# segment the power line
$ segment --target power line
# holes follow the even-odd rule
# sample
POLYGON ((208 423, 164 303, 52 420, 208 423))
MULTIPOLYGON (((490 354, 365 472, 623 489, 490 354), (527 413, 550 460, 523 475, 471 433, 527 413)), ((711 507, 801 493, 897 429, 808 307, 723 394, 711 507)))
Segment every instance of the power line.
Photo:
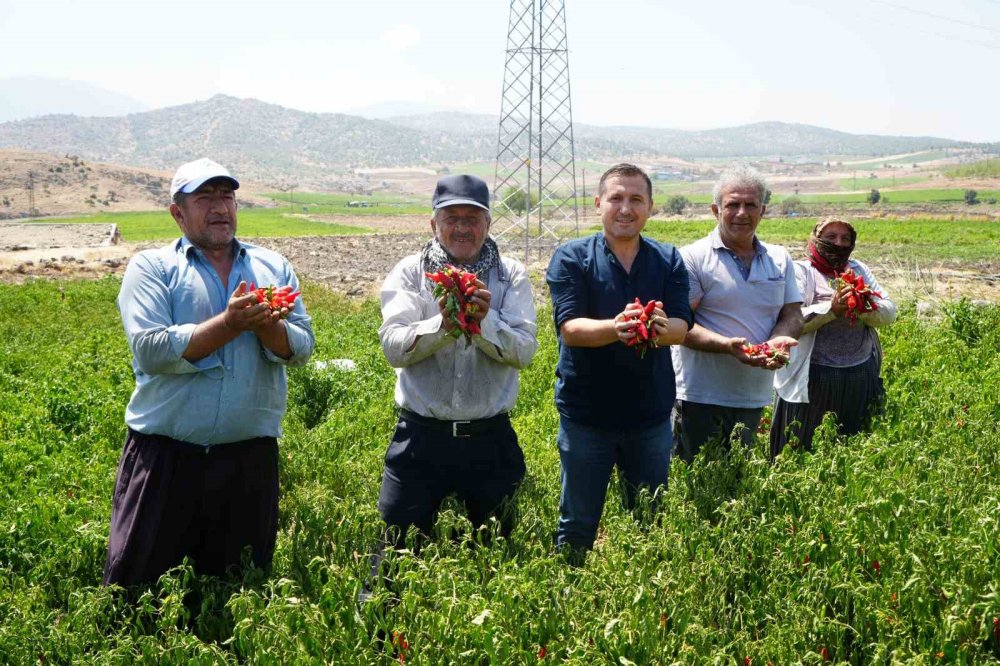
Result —
MULTIPOLYGON (((927 32, 918 30, 909 30, 904 34, 910 39, 921 35, 936 40, 960 42, 970 46, 996 51, 1000 51, 1000 43, 983 41, 939 32, 927 32)), ((881 0, 873 1, 897 9, 908 11, 918 11, 881 0)), ((884 22, 886 17, 881 13, 872 13, 868 15, 871 21, 884 22)), ((926 12, 916 12, 926 16, 947 21, 956 22, 956 20, 926 12)), ((959 21, 960 25, 981 28, 989 31, 1000 33, 998 30, 959 21)), ((825 5, 820 6, 810 3, 806 3, 816 9, 828 9, 825 5)), ((867 6, 863 9, 877 12, 873 7, 867 6)), ((999 5, 1000 0, 990 0, 999 5)))
POLYGON ((917 14, 967 27, 983 30, 997 34, 1000 34, 1000 30, 986 26, 965 21, 941 15, 923 11, 881 0, 873 0, 873 2, 911 13, 917 14))

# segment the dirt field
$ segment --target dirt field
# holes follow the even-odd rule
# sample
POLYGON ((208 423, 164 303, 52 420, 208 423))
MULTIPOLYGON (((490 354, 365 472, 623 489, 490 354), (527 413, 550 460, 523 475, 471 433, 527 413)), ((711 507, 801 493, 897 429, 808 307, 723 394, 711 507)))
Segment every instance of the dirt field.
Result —
MULTIPOLYGON (((375 296, 384 277, 400 258, 419 251, 431 234, 426 220, 418 217, 379 219, 358 217, 357 223, 380 230, 378 234, 300 238, 254 239, 255 243, 274 249, 289 259, 300 276, 320 282, 341 293, 354 297, 375 296)), ((110 225, 23 224, 0 222, 0 283, 19 283, 29 279, 62 279, 93 278, 122 273, 129 257, 137 251, 160 244, 156 242, 109 244, 110 225)), ((1000 263, 982 267, 944 264, 915 267, 899 265, 878 266, 879 278, 895 297, 909 297, 928 303, 965 296, 978 300, 1000 302, 1000 263)), ((540 301, 545 301, 542 279, 547 260, 533 260, 529 265, 540 301)), ((789 247, 794 256, 799 256, 803 248, 789 247)))
MULTIPOLYGON (((341 293, 358 297, 375 294, 386 274, 400 258, 419 251, 431 234, 427 221, 407 218, 376 221, 369 218, 359 218, 357 223, 392 233, 301 238, 253 239, 254 243, 276 250, 291 261, 299 275, 320 282, 341 293)), ((110 274, 122 274, 131 255, 142 249, 158 246, 159 242, 103 244, 110 225, 45 225, 0 223, 0 282, 19 283, 32 278, 54 279, 97 278, 110 274)))

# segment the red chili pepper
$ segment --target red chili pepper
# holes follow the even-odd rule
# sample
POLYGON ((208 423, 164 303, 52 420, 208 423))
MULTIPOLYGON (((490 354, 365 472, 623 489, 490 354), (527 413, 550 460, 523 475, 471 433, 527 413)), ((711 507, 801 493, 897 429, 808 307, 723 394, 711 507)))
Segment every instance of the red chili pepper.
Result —
POLYGON ((846 286, 851 289, 846 300, 847 310, 844 317, 852 324, 856 323, 860 314, 871 312, 878 310, 878 305, 875 299, 883 297, 880 293, 874 291, 865 283, 863 275, 857 274, 851 268, 839 274, 836 274, 831 283, 831 287, 838 291, 846 286))
POLYGON ((256 287, 252 281, 250 287, 249 294, 253 295, 258 304, 265 304, 270 308, 272 312, 280 312, 280 318, 285 319, 289 315, 288 310, 291 310, 296 299, 300 296, 300 292, 292 292, 292 287, 287 285, 286 286, 278 287, 271 285, 267 287, 256 287))
POLYGON ((651 325, 648 323, 651 315, 657 304, 656 300, 651 300, 644 305, 637 296, 632 303, 642 308, 635 313, 629 316, 629 321, 637 322, 634 328, 635 334, 625 342, 626 346, 635 347, 638 355, 643 358, 647 350, 656 347, 655 338, 655 333, 651 325))
POLYGON ((471 336, 481 334, 481 329, 477 320, 467 316, 479 311, 479 305, 470 299, 476 291, 477 275, 449 264, 441 270, 434 273, 425 272, 425 276, 435 284, 433 295, 436 299, 447 297, 445 310, 446 316, 456 324, 455 336, 464 334, 467 340, 471 340, 471 336))
POLYGON ((782 366, 788 363, 790 356, 788 352, 778 347, 772 347, 766 342, 754 345, 746 344, 742 346, 743 351, 749 356, 754 357, 765 357, 771 360, 777 360, 782 366))

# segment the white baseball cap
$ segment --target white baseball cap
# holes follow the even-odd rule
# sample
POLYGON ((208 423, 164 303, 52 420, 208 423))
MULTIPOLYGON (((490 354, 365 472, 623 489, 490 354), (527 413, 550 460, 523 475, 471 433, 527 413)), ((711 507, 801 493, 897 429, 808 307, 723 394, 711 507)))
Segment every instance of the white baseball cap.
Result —
POLYGON ((178 191, 189 195, 209 180, 220 177, 228 179, 234 189, 238 189, 241 185, 229 172, 226 168, 210 159, 204 158, 181 165, 176 171, 171 182, 170 195, 172 200, 178 191))

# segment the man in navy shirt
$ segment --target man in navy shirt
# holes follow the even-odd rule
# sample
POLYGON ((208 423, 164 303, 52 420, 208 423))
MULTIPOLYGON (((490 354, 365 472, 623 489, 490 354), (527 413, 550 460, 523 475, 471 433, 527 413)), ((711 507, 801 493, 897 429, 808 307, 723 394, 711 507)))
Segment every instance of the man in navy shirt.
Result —
POLYGON ((593 547, 612 469, 617 464, 625 508, 633 509, 639 488, 655 489, 666 485, 673 440, 669 419, 676 391, 669 346, 682 342, 693 320, 688 301, 688 276, 681 256, 675 247, 640 236, 653 207, 651 180, 641 169, 630 164, 617 164, 602 175, 594 205, 602 219, 603 233, 569 242, 557 249, 546 271, 559 343, 555 404, 560 416, 558 441, 561 463, 561 494, 557 546, 578 553, 593 547), (626 343, 637 334, 635 316, 640 313, 635 301, 658 301, 650 320, 650 330, 657 346, 641 356, 626 343))

